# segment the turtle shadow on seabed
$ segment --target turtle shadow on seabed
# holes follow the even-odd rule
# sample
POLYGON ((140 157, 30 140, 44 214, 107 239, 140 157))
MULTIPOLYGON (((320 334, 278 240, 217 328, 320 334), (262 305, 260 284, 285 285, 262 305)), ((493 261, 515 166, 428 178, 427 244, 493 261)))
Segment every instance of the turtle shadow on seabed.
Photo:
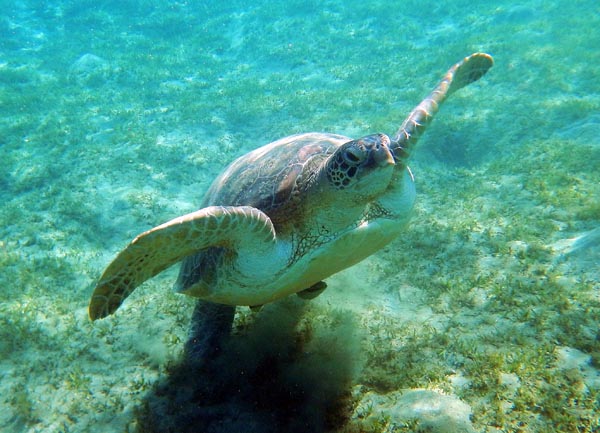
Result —
MULTIPOLYGON (((352 320, 339 313, 341 323, 336 323, 335 331, 315 336, 311 323, 314 317, 305 320, 303 300, 289 299, 264 307, 254 321, 241 329, 239 323, 232 333, 213 332, 208 340, 214 350, 204 353, 192 353, 188 344, 185 358, 170 369, 170 373, 145 397, 143 406, 138 412, 138 432, 226 432, 230 433, 311 432, 323 432, 335 430, 347 422, 351 409, 351 383, 357 368, 355 360, 358 343, 352 330, 356 328, 352 320)), ((227 321, 227 316, 235 311, 219 307, 216 322, 227 321)), ((199 303, 194 315, 205 308, 212 309, 208 303, 199 303)), ((192 340, 199 330, 196 326, 191 332, 192 340)), ((195 325, 205 326, 206 322, 195 325)))

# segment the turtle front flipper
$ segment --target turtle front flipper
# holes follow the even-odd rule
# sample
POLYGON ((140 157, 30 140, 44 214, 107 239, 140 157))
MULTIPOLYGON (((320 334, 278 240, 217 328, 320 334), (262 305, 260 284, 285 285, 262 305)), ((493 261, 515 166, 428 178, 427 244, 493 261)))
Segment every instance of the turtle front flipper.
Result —
POLYGON ((254 207, 244 206, 212 206, 174 219, 139 235, 122 251, 118 255, 103 273, 92 295, 89 307, 89 317, 93 320, 105 317, 116 311, 126 297, 130 295, 136 287, 185 257, 209 247, 217 246, 239 251, 245 249, 257 252, 267 252, 274 247, 276 241, 275 230, 271 221, 267 215, 254 207))
MULTIPOLYGON (((474 53, 452 66, 433 90, 409 115, 395 134, 390 147, 397 162, 408 158, 409 147, 414 146, 446 98, 456 91, 482 77, 493 65, 493 59, 490 55, 483 53, 474 53)), ((398 164, 399 168, 405 164, 398 164)))

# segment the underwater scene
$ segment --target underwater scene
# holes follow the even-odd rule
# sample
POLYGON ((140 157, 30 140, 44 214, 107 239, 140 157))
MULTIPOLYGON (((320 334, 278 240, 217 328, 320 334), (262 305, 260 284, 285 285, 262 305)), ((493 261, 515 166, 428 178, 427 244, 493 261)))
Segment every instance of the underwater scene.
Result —
MULTIPOLYGON (((311 0, 264 1, 1 0, 0 27, 0 432, 35 432, 338 432, 342 433, 459 432, 600 432, 600 82, 600 3, 594 0, 455 1, 311 0), (113 314, 92 322, 87 307, 103 271, 136 235, 179 216, 198 211, 211 182, 236 158, 283 137, 306 132, 327 132, 357 138, 376 133, 392 134, 454 64, 477 52, 492 55, 495 63, 483 77, 450 95, 407 159, 415 182, 416 198, 410 219, 397 238, 361 262, 329 277, 299 295, 286 296, 257 308, 237 307, 232 326, 218 314, 194 314, 197 299, 173 291, 180 267, 172 266, 140 285, 113 314)), ((311 206, 327 206, 327 200, 313 199, 311 206)), ((356 254, 351 246, 334 254, 356 254)), ((322 247, 308 243, 303 254, 322 247)), ((271 163, 285 168, 288 157, 271 163)))

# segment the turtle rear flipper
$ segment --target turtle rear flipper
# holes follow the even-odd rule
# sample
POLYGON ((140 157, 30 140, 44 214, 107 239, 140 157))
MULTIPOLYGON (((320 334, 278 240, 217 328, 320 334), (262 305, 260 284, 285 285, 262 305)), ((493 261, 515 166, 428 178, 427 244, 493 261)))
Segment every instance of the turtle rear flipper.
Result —
POLYGON ((310 300, 315 298, 321 294, 327 287, 327 283, 323 281, 319 281, 310 287, 301 291, 297 292, 297 296, 305 300, 310 300))
POLYGON ((103 273, 92 295, 89 307, 89 317, 93 320, 105 317, 116 311, 126 297, 130 295, 136 287, 185 257, 207 248, 216 246, 235 250, 239 253, 250 252, 266 252, 275 245, 275 230, 268 216, 258 209, 248 206, 212 206, 174 219, 139 235, 123 250, 116 257, 103 273))

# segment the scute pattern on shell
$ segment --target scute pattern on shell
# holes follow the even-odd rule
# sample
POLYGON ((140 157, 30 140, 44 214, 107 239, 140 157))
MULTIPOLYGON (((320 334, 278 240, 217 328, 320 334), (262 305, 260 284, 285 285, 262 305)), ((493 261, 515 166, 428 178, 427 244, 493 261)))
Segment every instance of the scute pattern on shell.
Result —
POLYGON ((230 165, 230 167, 217 178, 207 193, 203 206, 215 204, 236 206, 241 205, 253 206, 267 213, 276 227, 285 224, 301 225, 302 211, 298 208, 301 204, 298 199, 302 192, 314 183, 319 170, 326 159, 343 143, 350 140, 346 137, 334 134, 308 133, 285 138, 243 156, 230 165))

